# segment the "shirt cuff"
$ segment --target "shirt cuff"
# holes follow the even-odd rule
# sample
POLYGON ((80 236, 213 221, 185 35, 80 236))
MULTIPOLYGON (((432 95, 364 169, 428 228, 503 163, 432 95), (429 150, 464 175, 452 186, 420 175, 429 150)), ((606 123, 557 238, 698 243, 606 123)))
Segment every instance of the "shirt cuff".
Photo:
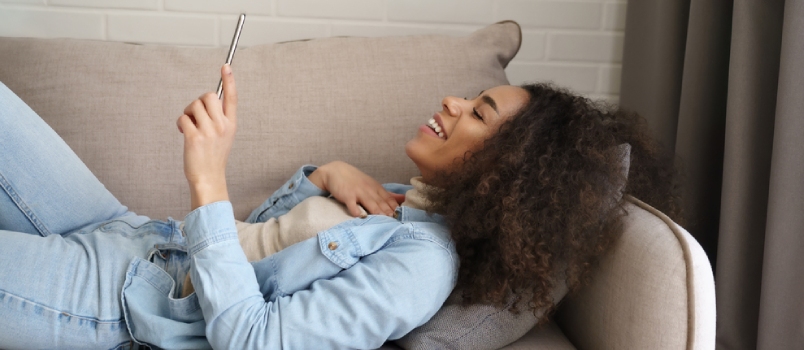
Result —
POLYGON ((232 240, 238 241, 238 239, 232 205, 229 201, 219 201, 202 206, 189 213, 185 218, 183 230, 187 238, 187 243, 191 255, 195 254, 207 247, 217 243, 232 240))
POLYGON ((319 167, 311 165, 306 165, 299 168, 291 177, 257 208, 253 210, 246 221, 250 223, 264 222, 273 217, 277 217, 286 213, 296 205, 307 198, 315 196, 327 196, 329 193, 319 188, 309 180, 308 176, 319 167))
POLYGON ((301 167, 293 177, 290 184, 295 184, 296 189, 294 194, 299 198, 307 198, 315 196, 328 196, 329 192, 325 191, 314 184, 307 178, 319 167, 312 165, 306 165, 301 167))

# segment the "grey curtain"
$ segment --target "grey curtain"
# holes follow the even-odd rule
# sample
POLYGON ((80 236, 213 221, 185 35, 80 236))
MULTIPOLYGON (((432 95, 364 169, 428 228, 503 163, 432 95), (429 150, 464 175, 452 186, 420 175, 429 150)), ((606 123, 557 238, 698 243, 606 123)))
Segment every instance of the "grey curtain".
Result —
POLYGON ((644 115, 657 138, 676 153, 684 173, 686 227, 703 246, 715 268, 717 305, 717 349, 804 349, 804 0, 630 0, 628 4, 622 76, 621 105, 644 115))

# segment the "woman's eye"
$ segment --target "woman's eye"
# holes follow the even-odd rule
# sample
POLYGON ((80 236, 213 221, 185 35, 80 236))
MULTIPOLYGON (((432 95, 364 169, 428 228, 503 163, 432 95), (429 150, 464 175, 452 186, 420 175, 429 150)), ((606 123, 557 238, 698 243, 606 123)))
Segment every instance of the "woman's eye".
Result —
POLYGON ((483 121, 483 117, 479 114, 476 108, 473 108, 473 113, 476 118, 482 121, 483 121))

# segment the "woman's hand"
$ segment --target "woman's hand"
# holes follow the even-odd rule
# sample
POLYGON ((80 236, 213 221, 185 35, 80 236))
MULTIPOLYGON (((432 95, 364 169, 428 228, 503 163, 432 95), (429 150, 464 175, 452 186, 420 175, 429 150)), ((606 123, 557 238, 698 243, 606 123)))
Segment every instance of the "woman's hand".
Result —
POLYGON ((236 110, 237 98, 235 84, 230 65, 224 65, 221 69, 221 75, 223 82, 223 103, 218 99, 216 93, 208 92, 189 104, 177 122, 178 130, 184 134, 184 172, 191 189, 191 210, 210 203, 218 201, 229 200, 226 184, 225 169, 236 131, 236 110))
POLYGON ((362 214, 358 204, 362 206, 371 214, 393 215, 394 211, 404 199, 404 195, 388 192, 374 179, 353 166, 341 161, 335 161, 322 166, 309 175, 308 179, 314 184, 323 190, 330 192, 334 198, 346 205, 350 214, 356 217, 362 214))

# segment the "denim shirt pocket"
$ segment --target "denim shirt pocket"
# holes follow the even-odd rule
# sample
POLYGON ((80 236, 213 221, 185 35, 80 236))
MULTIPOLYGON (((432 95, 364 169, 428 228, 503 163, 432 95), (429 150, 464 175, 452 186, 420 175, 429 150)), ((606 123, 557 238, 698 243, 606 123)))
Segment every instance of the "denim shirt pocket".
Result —
POLYGON ((394 236, 398 234, 403 225, 395 219, 380 215, 369 215, 366 219, 357 218, 341 223, 325 231, 319 232, 317 236, 321 253, 333 263, 344 269, 348 269, 363 257, 376 252, 394 240, 394 236))
POLYGON ((171 297, 177 285, 166 271, 142 258, 135 258, 129 265, 122 291, 121 298, 125 320, 132 339, 138 343, 160 348, 183 348, 206 349, 212 348, 205 337, 205 324, 199 302, 195 293, 185 298, 177 299, 171 297))

